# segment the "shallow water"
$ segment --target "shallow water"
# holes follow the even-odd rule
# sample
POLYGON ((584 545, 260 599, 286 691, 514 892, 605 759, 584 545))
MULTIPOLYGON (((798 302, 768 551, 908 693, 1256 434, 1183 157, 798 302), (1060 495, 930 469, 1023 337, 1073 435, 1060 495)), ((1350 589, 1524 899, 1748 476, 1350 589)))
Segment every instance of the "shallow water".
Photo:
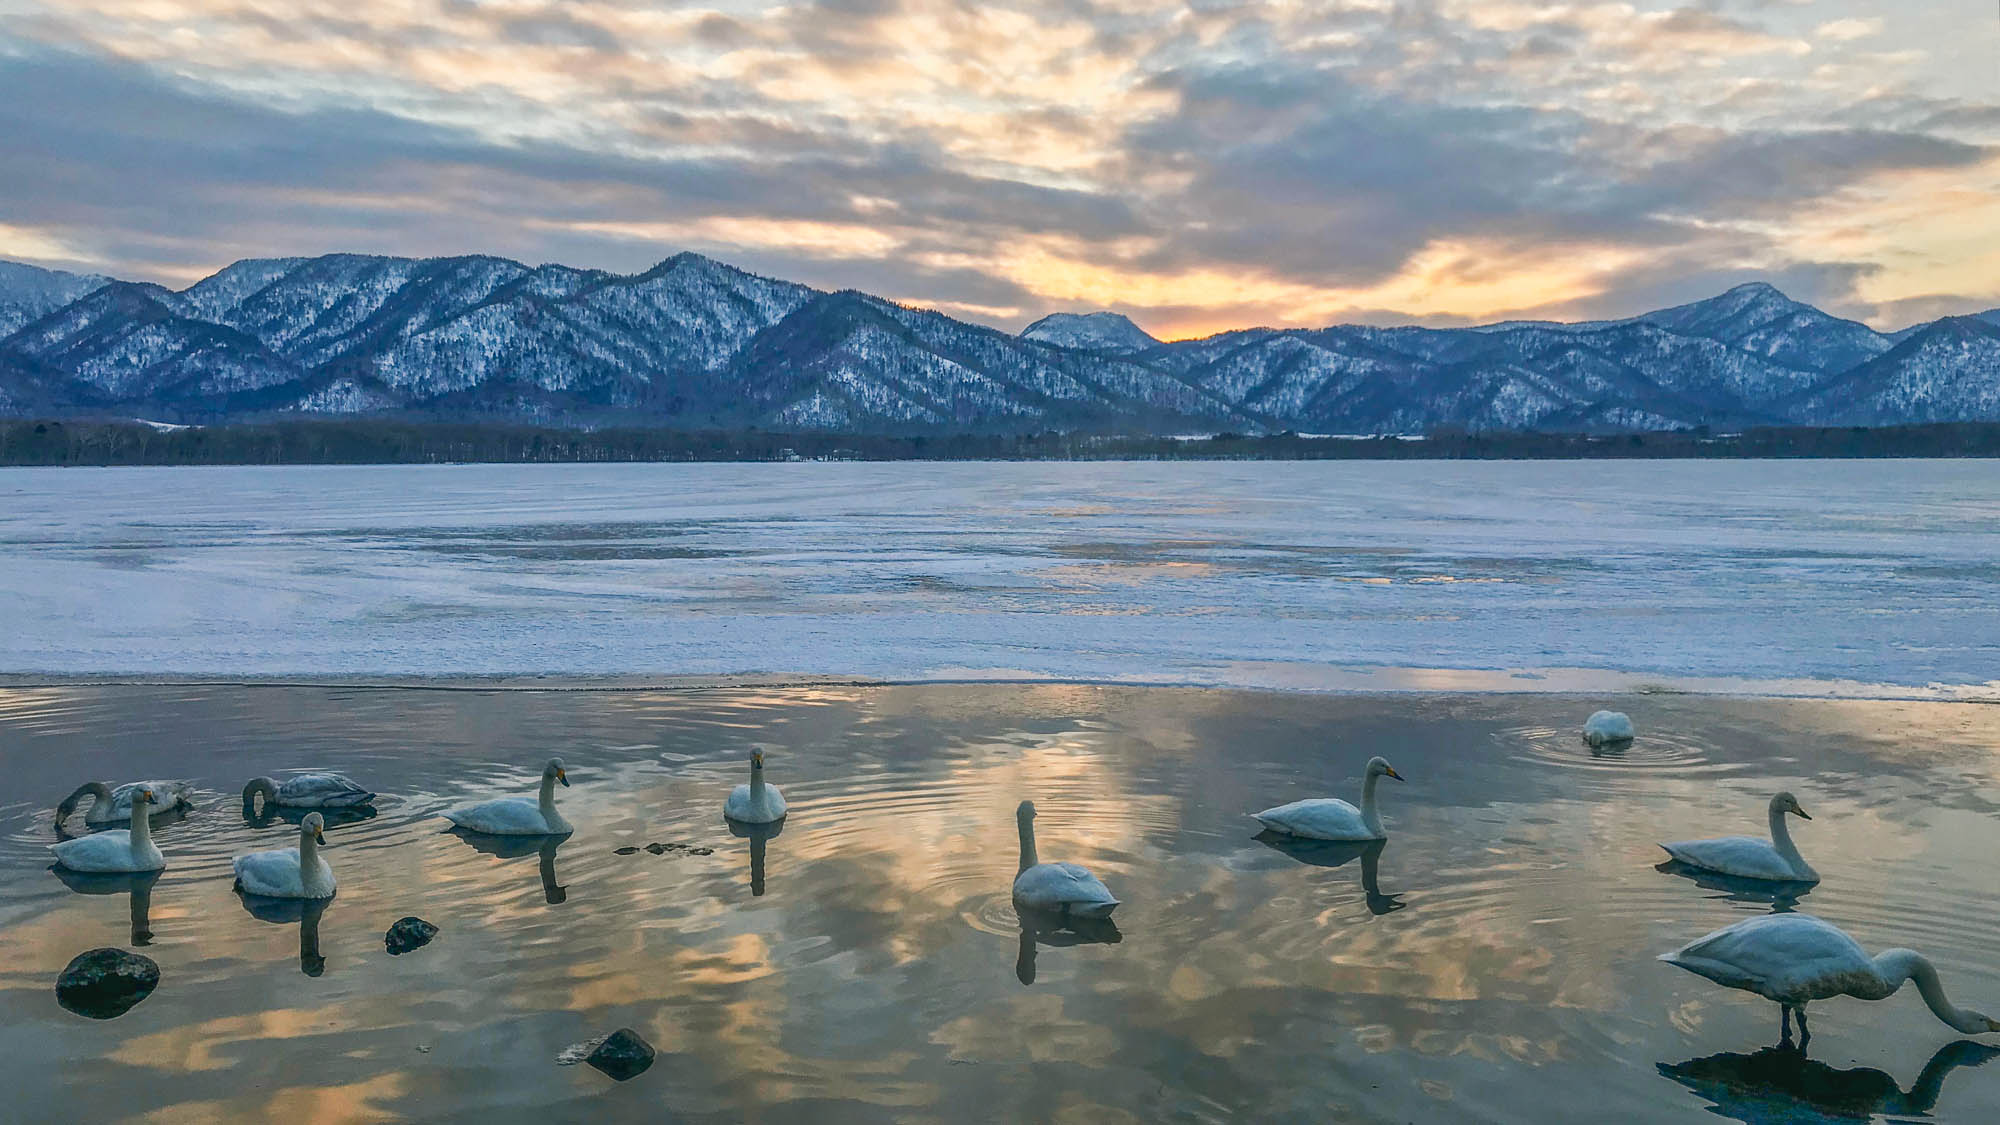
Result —
POLYGON ((539 465, 69 469, 0 469, 0 638, 0 673, 185 673, 227 675, 811 675, 903 680, 1034 678, 1304 689, 1625 690, 1649 680, 1759 694, 1926 694, 2000 696, 2000 461, 1648 462, 539 465), (1474 681, 1390 676, 1385 669, 1486 669, 1474 681))
POLYGON ((1904 944, 1931 954, 1959 1003, 1999 1009, 2000 711, 1970 704, 1629 698, 1642 738, 1623 754, 1590 754, 1573 732, 1599 699, 1423 696, 1346 697, 1077 686, 967 685, 776 691, 584 692, 80 687, 0 690, 0 754, 10 803, 0 807, 0 1080, 41 1119, 657 1120, 1277 1119, 1370 1121, 1849 1120, 1874 1112, 1979 1122, 2000 1114, 2000 1065, 1931 1018, 1916 995, 1816 1004, 1811 1059, 1775 1053, 1776 1007, 1658 963, 1653 955, 1771 904, 1654 870, 1657 839, 1760 830, 1768 793, 1791 787, 1814 817, 1796 836, 1827 881, 1797 904, 1841 924, 1871 949, 1904 944), (205 788, 200 809, 156 833, 172 864, 145 904, 160 988, 120 1018, 92 1022, 56 1005, 55 974, 85 948, 133 945, 131 895, 76 893, 47 869, 48 809, 80 779, 191 776, 205 788), (246 825, 235 792, 249 775, 306 765, 344 770, 384 792, 378 816, 327 831, 341 890, 305 942, 298 922, 255 918, 230 890, 229 855, 293 842, 292 827, 246 825), (1006 893, 1015 867, 1014 803, 1035 799, 1042 856, 1088 863, 1124 900, 1111 935, 1023 934, 1006 893), (1379 751, 1411 780, 1382 787, 1392 839, 1377 856, 1330 850, 1298 856, 1261 844, 1245 812, 1308 794, 1352 795, 1362 761, 1379 751), (549 855, 531 843, 496 856, 440 829, 434 810, 485 793, 530 793, 548 754, 563 755, 575 786, 558 793, 577 834, 549 855), (793 807, 781 833, 760 842, 732 836, 718 809, 758 743, 793 807), (559 1055, 625 1025, 659 1048, 653 1069, 623 1085, 559 1055), (442 927, 428 947, 390 958, 382 931, 407 913, 442 927), (616 853, 654 841, 714 848, 713 855, 616 853))

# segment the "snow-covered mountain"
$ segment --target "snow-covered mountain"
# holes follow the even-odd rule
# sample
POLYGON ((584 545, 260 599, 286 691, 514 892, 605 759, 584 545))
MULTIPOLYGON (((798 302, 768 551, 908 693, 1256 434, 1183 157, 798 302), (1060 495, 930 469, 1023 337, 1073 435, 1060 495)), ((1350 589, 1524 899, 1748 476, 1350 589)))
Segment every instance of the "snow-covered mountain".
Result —
POLYGON ((1577 324, 1513 322, 1461 329, 1343 326, 1312 330, 1250 329, 1162 344, 1116 313, 1051 314, 1016 336, 855 292, 826 293, 683 253, 633 276, 479 256, 424 260, 340 254, 309 258, 243 260, 181 291, 0 263, 0 414, 120 413, 189 421, 309 414, 356 414, 882 433, 1087 431, 1414 432, 1440 427, 1603 431, 1790 423, 1841 424, 2000 418, 2000 313, 1938 321, 1892 337, 1826 314, 1761 283, 1628 319, 1577 324))
POLYGON ((1048 315, 1027 326, 1020 334, 1022 338, 1074 349, 1126 354, 1151 348, 1160 342, 1123 315, 1106 310, 1084 314, 1058 313, 1048 315))
POLYGON ((0 338, 7 336, 29 322, 72 302, 107 283, 110 279, 94 275, 81 275, 0 260, 0 338))

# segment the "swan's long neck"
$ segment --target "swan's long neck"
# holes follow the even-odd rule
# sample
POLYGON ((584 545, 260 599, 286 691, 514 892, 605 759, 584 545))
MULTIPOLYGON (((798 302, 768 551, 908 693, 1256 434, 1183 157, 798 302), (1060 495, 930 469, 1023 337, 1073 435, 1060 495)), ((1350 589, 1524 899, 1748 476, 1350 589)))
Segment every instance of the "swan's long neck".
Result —
POLYGON ((57 816, 59 820, 66 818, 76 809, 85 796, 95 797, 93 811, 100 809, 108 811, 112 800, 111 790, 103 782, 91 781, 82 784, 58 805, 57 816))
POLYGON ((143 850, 150 846, 150 812, 152 807, 150 803, 134 800, 132 807, 132 815, 130 823, 130 839, 132 847, 135 851, 143 850))
POLYGON ((539 793, 539 807, 542 814, 551 824, 555 823, 556 810, 554 793, 556 780, 554 772, 545 772, 541 782, 539 793))
POLYGON ((1025 871, 1038 864, 1038 860, 1032 818, 1027 816, 1018 816, 1020 850, 1020 858, 1019 871, 1025 871))
POLYGON ((1382 774, 1371 772, 1365 777, 1362 794, 1361 811, 1363 823, 1369 832, 1377 836, 1386 835, 1377 806, 1377 786, 1382 774))
POLYGON ((308 827, 301 827, 298 850, 302 871, 310 872, 314 869, 317 859, 317 835, 314 830, 308 827))
POLYGON ((1781 857, 1797 869, 1810 870, 1794 843, 1790 835, 1787 820, 1787 813, 1783 808, 1773 805, 1768 812, 1769 833, 1774 847, 1781 857))
POLYGON ((750 789, 750 797, 753 807, 761 807, 765 798, 766 787, 764 777, 764 769, 761 760, 753 760, 751 766, 750 789))
POLYGON ((260 795, 264 798, 267 809, 277 804, 277 791, 274 779, 267 777, 258 777, 247 783, 243 791, 243 799, 246 807, 254 807, 255 798, 260 795))
POLYGON ((1874 967, 1892 993, 1906 980, 1914 980, 1925 1003, 1940 1020, 1961 1033, 1977 1034, 1989 1031, 1986 1019, 1980 1014, 1956 1008, 1946 996, 1935 968, 1926 957, 1906 949, 1891 949, 1874 958, 1874 967))

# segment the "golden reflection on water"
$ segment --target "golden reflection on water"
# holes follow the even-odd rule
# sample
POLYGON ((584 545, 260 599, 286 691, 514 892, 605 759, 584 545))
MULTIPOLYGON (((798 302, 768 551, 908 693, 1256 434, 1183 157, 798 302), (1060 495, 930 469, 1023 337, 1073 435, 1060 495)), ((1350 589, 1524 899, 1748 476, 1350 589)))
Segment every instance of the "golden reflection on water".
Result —
MULTIPOLYGON (((1999 832, 2000 714, 1960 704, 1627 699, 1642 737, 1625 756, 1591 756, 1572 729, 1597 702, 1551 697, 1314 697, 1053 685, 625 693, 77 688, 0 693, 0 748, 52 802, 79 774, 121 779, 175 761, 220 795, 274 759, 342 768, 386 794, 378 817, 328 830, 341 890, 318 927, 323 976, 302 973, 300 925, 252 919, 227 887, 227 859, 292 831, 248 826, 226 796, 160 833, 173 865, 151 894, 160 990, 119 1019, 90 1025, 55 1008, 49 984, 73 954, 128 937, 127 896, 73 893, 46 872, 46 809, 8 806, 0 862, 0 1069, 57 1116, 118 1118, 135 1107, 100 1090, 138 1082, 170 1093, 137 1111, 147 1120, 361 1120, 477 1113, 489 1117, 639 1112, 633 1095, 690 1115, 808 1117, 828 1106, 955 1120, 970 1112, 1058 1119, 1111 1107, 1143 1118, 1324 1112, 1367 1120, 1451 1112, 1493 1120, 1537 1120, 1549 1083, 1593 1083, 1607 1115, 1680 1121, 1701 1106, 1654 1067, 1767 1044, 1775 1012, 1652 962, 1653 953, 1766 908, 1654 870, 1657 839, 1758 830, 1769 791, 1792 787, 1815 813, 1799 844, 1829 880, 1800 904, 1841 922, 1872 948, 1905 943, 1932 953, 1967 1003, 2000 1002, 2000 971, 1985 942, 2000 920, 1989 860, 1999 832), (1381 793, 1392 839, 1371 857, 1302 858, 1257 842, 1248 810, 1310 794, 1354 798, 1361 761, 1379 751, 1411 780, 1381 793), (1122 898, 1116 943, 1020 927, 1006 896, 1017 862, 1013 804, 1034 797, 1042 857, 1087 863, 1122 898), (567 759, 575 786, 557 797, 578 831, 559 846, 486 844, 441 831, 430 813, 465 797, 527 792, 552 749, 567 759), (728 831, 719 809, 757 744, 794 810, 780 833, 762 840, 762 895, 752 883, 754 840, 728 831), (565 1046, 624 1024, 642 1031, 663 1064, 624 1087, 553 1059, 565 1046), (431 946, 390 959, 381 931, 406 912, 442 926, 431 946), (713 848, 648 853, 652 841, 713 848)), ((1940 1040, 1924 1012, 1899 1001, 1829 1008, 1814 1043, 1911 1074, 1940 1040)), ((2000 1081, 1967 1070, 1942 1091, 1946 1108, 2000 1108, 2000 1081)))

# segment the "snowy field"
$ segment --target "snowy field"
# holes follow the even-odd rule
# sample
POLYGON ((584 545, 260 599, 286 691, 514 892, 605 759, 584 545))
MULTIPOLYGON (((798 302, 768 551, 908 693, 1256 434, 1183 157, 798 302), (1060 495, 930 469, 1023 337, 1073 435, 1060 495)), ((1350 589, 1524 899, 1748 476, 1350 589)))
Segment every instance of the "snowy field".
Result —
POLYGON ((2000 463, 1750 462, 886 464, 0 469, 0 672, 29 675, 727 677, 1042 678, 1326 689, 1616 689, 1658 683, 1698 690, 2000 698, 2000 463))

